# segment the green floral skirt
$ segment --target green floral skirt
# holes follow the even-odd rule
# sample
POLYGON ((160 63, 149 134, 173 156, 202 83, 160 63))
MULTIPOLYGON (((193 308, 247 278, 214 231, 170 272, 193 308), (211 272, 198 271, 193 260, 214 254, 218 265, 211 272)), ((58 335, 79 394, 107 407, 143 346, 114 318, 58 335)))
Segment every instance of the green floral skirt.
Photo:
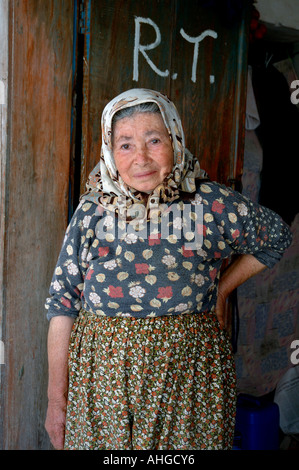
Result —
POLYGON ((229 341, 213 313, 206 313, 139 319, 130 317, 120 318, 101 317, 82 311, 74 324, 70 343, 69 366, 69 388, 65 442, 65 450, 156 450, 231 449, 233 440, 236 390, 234 362, 229 341))

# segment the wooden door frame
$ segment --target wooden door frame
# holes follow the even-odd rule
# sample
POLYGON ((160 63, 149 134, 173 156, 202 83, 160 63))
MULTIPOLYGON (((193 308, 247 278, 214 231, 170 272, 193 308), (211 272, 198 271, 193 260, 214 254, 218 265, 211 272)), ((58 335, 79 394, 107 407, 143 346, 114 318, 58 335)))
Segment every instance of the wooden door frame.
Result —
POLYGON ((2 338, 5 348, 5 364, 1 366, 0 411, 0 440, 4 450, 51 449, 50 443, 44 427, 47 403, 47 338, 48 322, 46 318, 45 302, 67 223, 69 189, 72 88, 73 4, 73 0, 64 1, 56 0, 10 0, 6 5, 8 66, 6 122, 4 130, 7 144, 1 155, 1 257, 0 261, 1 317, 2 338))

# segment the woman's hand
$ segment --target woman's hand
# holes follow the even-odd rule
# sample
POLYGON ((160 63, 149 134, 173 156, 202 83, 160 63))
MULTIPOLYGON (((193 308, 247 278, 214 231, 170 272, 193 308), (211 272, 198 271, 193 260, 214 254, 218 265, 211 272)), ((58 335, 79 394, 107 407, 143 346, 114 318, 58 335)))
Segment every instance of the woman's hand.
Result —
POLYGON ((47 431, 51 442, 53 446, 56 450, 63 450, 64 446, 65 425, 66 419, 66 405, 67 401, 65 397, 61 396, 60 398, 54 399, 50 399, 48 403, 48 407, 45 425, 47 431))

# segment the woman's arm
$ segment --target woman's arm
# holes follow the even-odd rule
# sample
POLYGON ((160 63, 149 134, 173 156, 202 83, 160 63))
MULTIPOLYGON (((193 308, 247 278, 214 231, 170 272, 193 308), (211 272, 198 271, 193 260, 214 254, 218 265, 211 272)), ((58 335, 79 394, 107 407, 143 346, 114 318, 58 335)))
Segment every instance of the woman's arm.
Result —
POLYGON ((225 306, 227 297, 238 287, 250 278, 264 270, 267 267, 259 261, 252 255, 247 254, 238 256, 235 261, 231 263, 221 275, 218 288, 218 297, 216 307, 216 314, 221 327, 225 327, 225 306))
POLYGON ((64 445, 64 439, 66 411, 68 384, 68 352, 70 336, 74 320, 74 318, 67 316, 56 316, 51 319, 49 327, 48 338, 48 372, 49 376, 48 383, 48 408, 45 426, 50 438, 51 442, 55 449, 62 450, 64 445))

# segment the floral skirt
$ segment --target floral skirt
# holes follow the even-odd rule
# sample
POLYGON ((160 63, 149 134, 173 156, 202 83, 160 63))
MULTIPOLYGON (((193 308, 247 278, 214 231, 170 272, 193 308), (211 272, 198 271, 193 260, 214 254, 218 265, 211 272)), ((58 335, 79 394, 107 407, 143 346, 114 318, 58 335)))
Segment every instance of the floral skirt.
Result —
POLYGON ((101 317, 82 311, 74 324, 70 342, 69 365, 69 389, 65 441, 65 450, 170 450, 231 449, 233 440, 236 390, 234 362, 229 340, 220 326, 214 313, 206 313, 150 318, 118 318, 101 317))

